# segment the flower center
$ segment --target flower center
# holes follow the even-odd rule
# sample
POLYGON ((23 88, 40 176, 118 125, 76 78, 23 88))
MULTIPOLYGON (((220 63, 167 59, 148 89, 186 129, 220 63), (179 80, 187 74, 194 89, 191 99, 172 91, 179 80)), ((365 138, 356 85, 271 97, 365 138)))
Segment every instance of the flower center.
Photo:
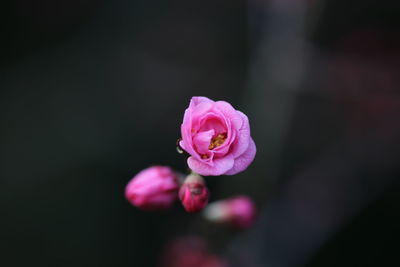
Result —
POLYGON ((219 134, 215 137, 212 138, 210 144, 208 148, 210 150, 220 146, 224 143, 227 137, 227 135, 226 133, 223 133, 219 134))

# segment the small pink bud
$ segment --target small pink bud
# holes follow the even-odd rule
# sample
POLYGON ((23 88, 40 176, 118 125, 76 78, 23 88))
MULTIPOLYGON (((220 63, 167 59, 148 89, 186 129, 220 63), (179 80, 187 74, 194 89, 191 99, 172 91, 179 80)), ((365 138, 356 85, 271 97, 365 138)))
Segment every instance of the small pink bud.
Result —
POLYGON ((207 205, 209 197, 209 192, 205 184, 204 179, 200 175, 191 173, 186 179, 181 187, 179 191, 179 197, 184 207, 187 212, 197 212, 203 209, 207 205))
POLYGON ((133 205, 141 209, 150 211, 159 210, 165 210, 171 207, 177 198, 179 185, 177 175, 169 167, 161 166, 153 166, 139 172, 127 185, 125 189, 125 195, 128 201, 133 205))
POLYGON ((222 258, 211 251, 206 241, 200 237, 190 236, 182 237, 168 242, 163 254, 162 255, 160 265, 162 267, 227 267, 228 263, 222 258))
POLYGON ((254 223, 256 213, 255 209, 255 205, 251 199, 247 196, 238 196, 232 198, 215 202, 208 205, 203 214, 206 219, 213 222, 221 223, 225 223, 230 225, 235 228, 244 229, 249 227, 254 223))

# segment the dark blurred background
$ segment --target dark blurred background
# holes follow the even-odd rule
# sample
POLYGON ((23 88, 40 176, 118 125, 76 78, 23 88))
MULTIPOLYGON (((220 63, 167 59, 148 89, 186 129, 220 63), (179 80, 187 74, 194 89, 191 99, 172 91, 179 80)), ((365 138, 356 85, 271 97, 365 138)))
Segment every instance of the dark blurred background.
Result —
POLYGON ((167 241, 186 234, 196 234, 206 238, 214 252, 226 258, 231 266, 259 267, 314 266, 399 266, 400 210, 400 37, 400 5, 394 1, 275 0, 157 1, 150 2, 94 0, 42 1, 15 0, 6 2, 1 10, 0 77, 0 209, 0 266, 157 266, 167 241), (123 196, 124 187, 131 177, 142 169, 154 164, 168 165, 185 172, 184 159, 174 150, 184 110, 193 94, 230 102, 249 116, 258 151, 256 160, 246 172, 232 177, 207 177, 213 200, 244 193, 253 197, 259 206, 259 217, 254 227, 246 232, 235 232, 209 225, 198 215, 186 214, 178 203, 170 212, 159 214, 141 212, 129 205, 123 196))

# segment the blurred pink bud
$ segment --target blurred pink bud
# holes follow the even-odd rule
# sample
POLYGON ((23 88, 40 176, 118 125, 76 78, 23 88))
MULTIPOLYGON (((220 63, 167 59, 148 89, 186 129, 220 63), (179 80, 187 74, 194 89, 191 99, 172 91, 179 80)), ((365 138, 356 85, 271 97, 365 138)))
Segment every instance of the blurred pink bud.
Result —
POLYGON ((188 236, 176 239, 168 243, 164 252, 161 258, 160 266, 163 267, 227 267, 228 265, 226 261, 218 256, 212 253, 209 249, 205 240, 201 238, 193 236, 188 236))
POLYGON ((203 209, 207 205, 209 197, 209 192, 205 184, 204 179, 200 175, 191 173, 186 179, 181 187, 179 191, 179 197, 184 207, 187 212, 197 212, 203 209))
POLYGON ((203 214, 206 219, 213 222, 221 223, 225 223, 230 225, 235 228, 244 229, 249 227, 254 223, 256 213, 255 209, 255 205, 251 199, 247 196, 238 196, 232 198, 215 202, 208 205, 203 214))
POLYGON ((159 210, 165 210, 171 207, 177 198, 179 185, 177 175, 169 167, 161 166, 153 166, 139 172, 127 185, 125 189, 125 195, 128 201, 133 205, 141 209, 150 211, 159 210))

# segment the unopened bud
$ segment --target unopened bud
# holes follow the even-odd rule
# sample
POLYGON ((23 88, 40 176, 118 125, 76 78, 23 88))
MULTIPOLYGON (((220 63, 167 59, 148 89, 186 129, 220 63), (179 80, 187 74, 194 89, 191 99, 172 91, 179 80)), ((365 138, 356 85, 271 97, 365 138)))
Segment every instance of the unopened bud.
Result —
POLYGON ((177 175, 169 167, 161 166, 153 166, 139 172, 136 176, 135 175, 125 188, 125 195, 128 201, 133 205, 141 209, 150 211, 159 210, 165 210, 171 207, 177 198, 179 185, 177 175))
POLYGON ((203 212, 204 217, 208 220, 214 222, 227 224, 235 228, 244 229, 250 227, 253 223, 256 215, 255 206, 252 200, 247 196, 239 196, 228 199, 219 201, 209 204, 203 212))
POLYGON ((204 179, 200 175, 192 173, 186 178, 184 182, 179 191, 179 197, 184 207, 187 212, 197 212, 203 209, 207 205, 209 197, 209 192, 205 184, 204 179))

